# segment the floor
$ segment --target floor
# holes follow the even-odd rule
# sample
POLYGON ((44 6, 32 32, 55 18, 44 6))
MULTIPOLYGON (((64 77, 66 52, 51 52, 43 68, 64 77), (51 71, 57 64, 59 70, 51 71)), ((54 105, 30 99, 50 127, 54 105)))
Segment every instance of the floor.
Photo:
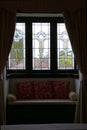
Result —
POLYGON ((35 124, 31 125, 5 125, 1 126, 1 130, 87 130, 87 124, 35 124))

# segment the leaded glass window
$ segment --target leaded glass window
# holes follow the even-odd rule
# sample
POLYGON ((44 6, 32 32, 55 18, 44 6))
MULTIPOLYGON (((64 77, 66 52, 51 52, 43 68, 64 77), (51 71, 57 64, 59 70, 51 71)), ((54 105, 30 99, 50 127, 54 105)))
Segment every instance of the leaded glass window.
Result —
POLYGON ((13 77, 15 77, 19 75, 20 78, 23 73, 25 78, 27 76, 32 77, 59 77, 63 75, 65 78, 67 74, 69 77, 72 73, 72 77, 74 73, 76 74, 78 73, 78 69, 77 69, 75 60, 71 45, 70 41, 65 25, 63 18, 64 17, 52 17, 54 16, 48 17, 44 17, 40 16, 36 17, 28 17, 30 16, 23 17, 19 16, 21 17, 17 17, 17 21, 15 29, 14 37, 13 41, 12 46, 8 60, 7 67, 7 74, 13 75, 13 77))
POLYGON ((16 25, 14 37, 12 46, 11 51, 9 57, 9 69, 15 69, 13 70, 20 69, 25 69, 25 58, 26 60, 25 55, 25 23, 16 23, 16 25))
POLYGON ((68 34, 64 23, 57 23, 57 65, 58 67, 56 68, 61 69, 74 69, 74 56, 70 42, 68 34))
POLYGON ((48 70, 50 69, 50 23, 33 23, 32 26, 33 30, 32 34, 33 40, 32 38, 33 44, 33 49, 32 47, 33 55, 33 59, 32 57, 33 63, 33 70, 45 70, 43 69, 48 70))

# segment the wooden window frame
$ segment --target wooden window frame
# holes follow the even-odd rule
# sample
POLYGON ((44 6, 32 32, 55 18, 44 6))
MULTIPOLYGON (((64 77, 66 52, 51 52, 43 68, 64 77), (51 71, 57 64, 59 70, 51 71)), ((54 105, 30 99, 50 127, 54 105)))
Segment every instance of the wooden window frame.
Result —
POLYGON ((25 35, 26 41, 26 69, 24 70, 16 70, 8 69, 8 66, 6 69, 6 77, 9 78, 23 78, 21 77, 38 78, 36 77, 40 78, 42 77, 42 78, 46 77, 48 78, 53 77, 58 78, 56 77, 60 78, 71 77, 78 78, 79 76, 78 70, 75 59, 74 62, 74 69, 61 70, 57 70, 57 26, 54 26, 58 23, 64 23, 63 17, 17 17, 17 21, 15 22, 20 23, 24 22, 26 25, 25 30, 26 28, 25 32, 26 30, 26 37, 25 35), (50 41, 51 45, 50 48, 51 52, 50 50, 51 56, 51 70, 32 70, 32 34, 31 36, 32 28, 32 22, 50 22, 51 26, 50 30, 52 31, 50 31, 51 37, 50 41), (51 43, 56 43, 54 44, 51 43), (54 34, 56 35, 53 35, 54 34), (56 51, 53 51, 54 50, 56 51))

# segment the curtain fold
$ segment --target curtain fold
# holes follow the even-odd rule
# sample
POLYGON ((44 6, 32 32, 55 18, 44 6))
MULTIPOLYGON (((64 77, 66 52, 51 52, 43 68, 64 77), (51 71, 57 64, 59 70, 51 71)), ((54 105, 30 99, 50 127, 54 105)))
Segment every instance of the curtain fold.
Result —
POLYGON ((70 12, 66 10, 64 10, 64 14, 63 12, 65 24, 69 35, 72 47, 75 57, 76 60, 80 71, 82 75, 82 78, 80 82, 79 97, 79 99, 76 109, 75 122, 78 123, 87 123, 87 110, 86 112, 87 108, 87 56, 86 58, 87 54, 87 50, 86 37, 86 10, 82 8, 75 11, 71 12, 70 12))
POLYGON ((6 9, 0 9, 0 124, 5 124, 5 115, 4 100, 4 89, 2 76, 1 76, 2 74, 7 61, 8 57, 11 47, 14 33, 16 20, 16 11, 10 11, 6 9))

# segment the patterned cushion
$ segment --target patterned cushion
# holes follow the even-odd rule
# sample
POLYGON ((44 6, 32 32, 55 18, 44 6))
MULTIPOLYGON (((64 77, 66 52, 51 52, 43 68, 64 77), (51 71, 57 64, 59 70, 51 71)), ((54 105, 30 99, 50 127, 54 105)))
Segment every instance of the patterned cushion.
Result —
POLYGON ((68 99, 69 98, 70 86, 70 82, 68 81, 55 81, 51 84, 53 84, 53 97, 59 99, 68 99))
POLYGON ((19 82, 18 84, 17 82, 16 89, 17 87, 18 99, 33 99, 34 98, 34 94, 32 82, 19 82))
POLYGON ((52 86, 51 82, 47 81, 48 82, 33 82, 34 87, 35 97, 37 99, 52 99, 53 97, 52 90, 52 86))
POLYGON ((36 81, 32 81, 28 82, 29 81, 25 82, 18 82, 16 86, 17 90, 18 99, 68 99, 69 97, 70 87, 70 83, 72 82, 65 80, 67 81, 38 81, 40 82, 36 81))

